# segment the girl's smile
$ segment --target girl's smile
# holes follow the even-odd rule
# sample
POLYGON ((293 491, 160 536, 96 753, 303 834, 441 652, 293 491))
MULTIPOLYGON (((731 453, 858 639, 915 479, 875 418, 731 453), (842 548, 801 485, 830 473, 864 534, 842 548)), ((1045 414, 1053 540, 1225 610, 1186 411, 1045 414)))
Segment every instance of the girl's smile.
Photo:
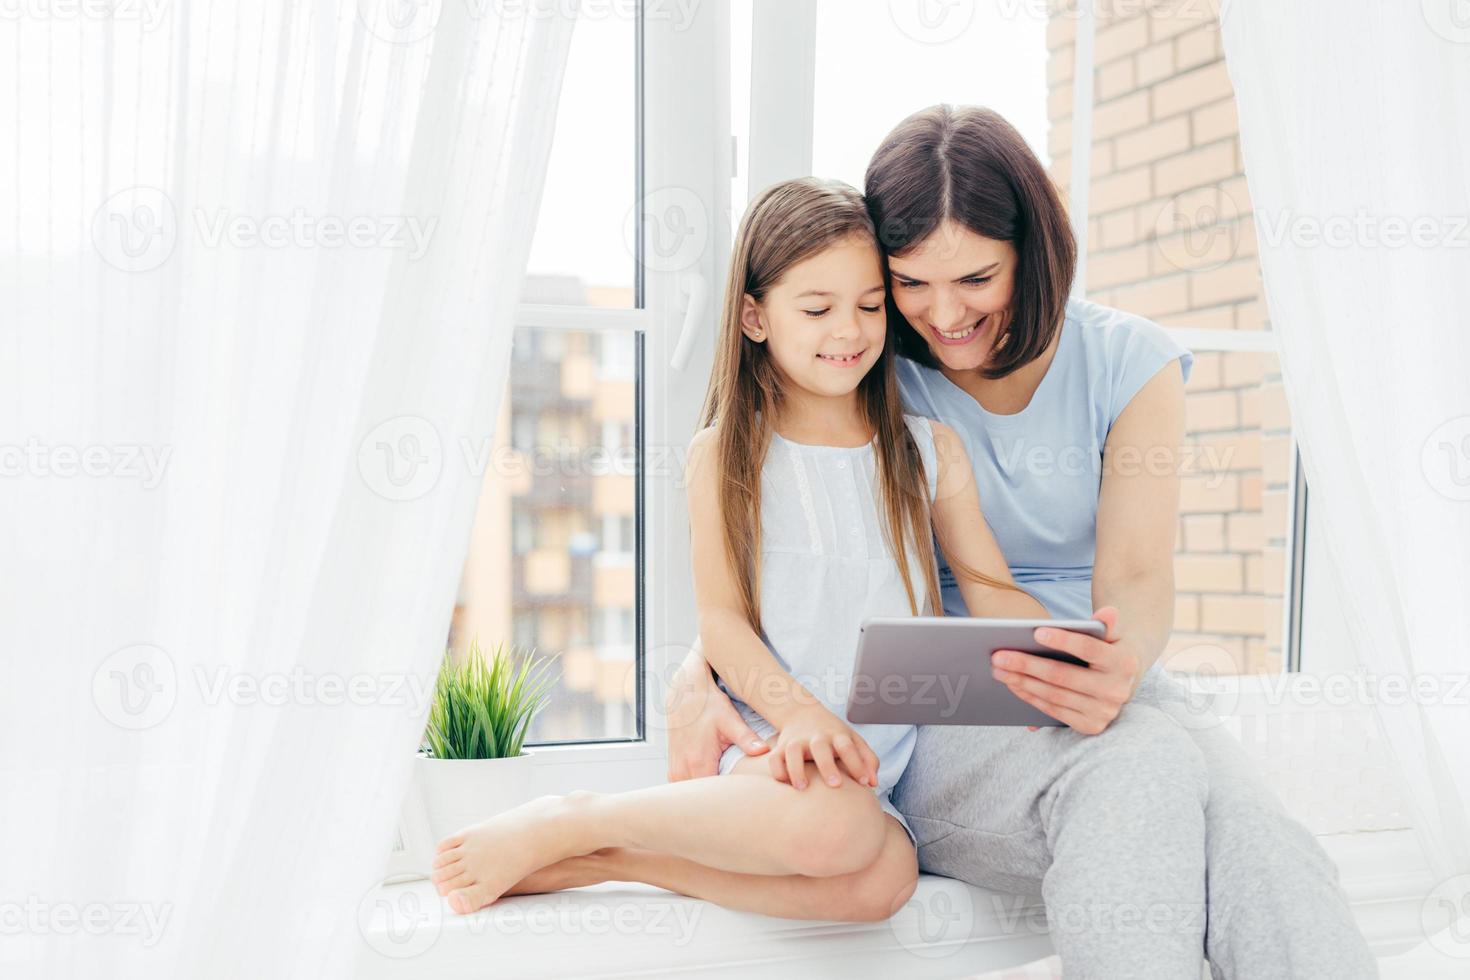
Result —
POLYGON ((833 354, 821 353, 817 354, 818 359, 837 367, 853 367, 861 364, 863 356, 866 352, 866 348, 850 354, 833 354))

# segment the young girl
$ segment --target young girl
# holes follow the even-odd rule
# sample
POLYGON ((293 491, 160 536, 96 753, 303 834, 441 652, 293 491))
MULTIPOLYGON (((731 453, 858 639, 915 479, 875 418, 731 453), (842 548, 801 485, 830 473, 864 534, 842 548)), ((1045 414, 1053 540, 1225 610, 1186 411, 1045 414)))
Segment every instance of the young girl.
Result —
POLYGON ((916 738, 912 725, 851 725, 843 718, 860 625, 868 617, 918 615, 938 609, 939 591, 931 528, 957 576, 972 616, 1043 617, 1044 607, 1016 587, 982 515, 970 465, 956 434, 942 424, 902 414, 886 332, 885 270, 863 199, 845 183, 803 179, 778 184, 760 195, 743 218, 731 265, 716 362, 699 431, 690 447, 688 486, 693 570, 703 652, 749 720, 773 745, 767 757, 746 757, 734 746, 721 759, 720 775, 618 794, 581 793, 541 798, 450 836, 438 844, 433 881, 456 913, 471 913, 504 895, 555 890, 606 880, 637 880, 733 908, 792 918, 870 920, 888 918, 911 897, 918 876, 914 843, 887 794, 903 772, 916 738))

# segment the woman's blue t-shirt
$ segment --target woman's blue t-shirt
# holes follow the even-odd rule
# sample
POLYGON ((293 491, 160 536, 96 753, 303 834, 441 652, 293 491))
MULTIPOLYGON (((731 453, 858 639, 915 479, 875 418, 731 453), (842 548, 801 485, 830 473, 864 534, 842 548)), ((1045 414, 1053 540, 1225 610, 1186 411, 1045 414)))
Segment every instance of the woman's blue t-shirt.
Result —
MULTIPOLYGON (((957 431, 972 461, 984 513, 1016 581, 1058 618, 1089 618, 1093 611, 1091 591, 1102 452, 1112 424, 1143 385, 1171 361, 1178 360, 1187 382, 1194 357, 1162 328, 1147 319, 1085 301, 1070 300, 1055 355, 1028 406, 1013 415, 992 414, 938 371, 901 357, 897 361, 898 378, 908 412, 940 420, 957 431)), ((940 554, 939 571, 946 615, 968 615, 952 572, 940 554)))

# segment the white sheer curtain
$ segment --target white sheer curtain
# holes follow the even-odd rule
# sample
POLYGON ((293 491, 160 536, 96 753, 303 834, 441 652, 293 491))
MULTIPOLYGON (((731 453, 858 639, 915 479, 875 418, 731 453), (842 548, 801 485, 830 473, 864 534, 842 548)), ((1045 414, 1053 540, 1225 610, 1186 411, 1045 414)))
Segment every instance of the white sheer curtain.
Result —
POLYGON ((1220 13, 1228 65, 1238 101, 1244 163, 1255 213, 1270 319, 1279 341, 1286 388, 1310 490, 1310 509, 1322 522, 1332 566, 1336 569, 1358 661, 1367 673, 1404 682, 1415 697, 1380 686, 1378 716, 1414 803, 1416 826, 1433 869, 1452 891, 1470 882, 1450 880, 1470 873, 1470 755, 1470 419, 1470 53, 1470 23, 1451 2, 1384 3, 1379 0, 1342 0, 1331 5, 1233 0, 1220 13))
POLYGON ((0 748, 0 973, 7 977, 332 977, 348 975, 359 949, 357 905, 379 876, 427 706, 422 695, 442 652, 479 484, 471 463, 489 435, 506 377, 512 318, 537 211, 575 4, 315 0, 18 5, 0 23, 0 276, 0 628, 5 641, 0 748))

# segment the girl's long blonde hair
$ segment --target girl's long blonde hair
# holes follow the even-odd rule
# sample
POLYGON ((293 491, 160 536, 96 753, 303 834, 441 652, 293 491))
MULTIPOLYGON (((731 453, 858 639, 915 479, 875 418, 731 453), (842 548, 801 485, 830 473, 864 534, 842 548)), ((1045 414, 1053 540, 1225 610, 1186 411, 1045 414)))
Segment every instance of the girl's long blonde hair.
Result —
MULTIPOLYGON (((839 181, 800 177, 767 188, 748 207, 737 234, 726 285, 716 356, 701 416, 701 428, 717 424, 715 438, 719 501, 727 553, 749 623, 760 634, 761 476, 776 417, 783 403, 782 380, 766 344, 752 342, 741 330, 740 313, 745 294, 762 303, 770 290, 791 267, 832 245, 856 237, 878 245, 864 200, 855 189, 839 181)), ((905 556, 914 555, 923 570, 928 612, 936 610, 939 592, 925 467, 918 448, 904 420, 889 337, 879 359, 858 385, 858 401, 867 429, 875 435, 876 476, 885 521, 880 521, 885 540, 900 569, 912 614, 920 616, 920 604, 905 556)), ((954 571, 999 589, 1011 586, 951 561, 954 571)))

